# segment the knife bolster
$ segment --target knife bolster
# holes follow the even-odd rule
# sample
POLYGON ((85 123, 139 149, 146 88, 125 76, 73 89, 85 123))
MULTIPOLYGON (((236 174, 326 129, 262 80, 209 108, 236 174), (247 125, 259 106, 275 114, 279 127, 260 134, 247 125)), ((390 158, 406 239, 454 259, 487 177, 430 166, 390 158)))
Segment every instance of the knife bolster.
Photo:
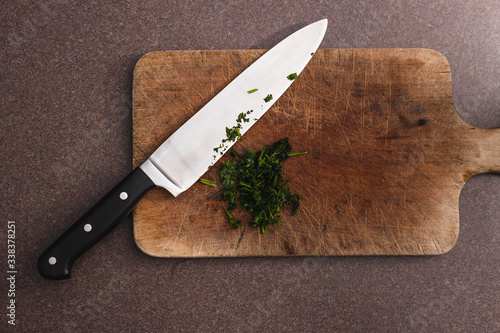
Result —
POLYGON ((159 170, 150 159, 147 159, 139 168, 154 182, 156 186, 162 187, 169 191, 174 197, 178 197, 184 190, 180 188, 171 181, 169 179, 166 175, 159 170))

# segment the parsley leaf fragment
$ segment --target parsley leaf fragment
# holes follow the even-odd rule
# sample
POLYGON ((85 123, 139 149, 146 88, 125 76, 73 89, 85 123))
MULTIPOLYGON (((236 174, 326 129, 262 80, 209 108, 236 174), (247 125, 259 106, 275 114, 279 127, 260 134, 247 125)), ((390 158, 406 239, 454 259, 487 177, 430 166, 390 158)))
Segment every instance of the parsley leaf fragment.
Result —
POLYGON ((217 185, 215 181, 209 180, 202 178, 200 179, 200 183, 213 187, 217 187, 217 185))
MULTIPOLYGON (((292 193, 283 172, 283 162, 291 156, 292 147, 287 136, 269 146, 264 146, 260 151, 253 151, 247 148, 246 152, 239 154, 233 149, 231 155, 235 158, 222 163, 218 169, 219 178, 223 188, 221 199, 228 202, 226 213, 233 228, 237 228, 241 222, 231 212, 239 206, 251 215, 251 226, 259 228, 262 233, 267 233, 270 224, 277 224, 280 229, 280 211, 283 206, 292 206, 292 211, 291 215, 295 215, 300 205, 300 195, 292 193)), ((304 153, 293 153, 299 155, 304 153)))

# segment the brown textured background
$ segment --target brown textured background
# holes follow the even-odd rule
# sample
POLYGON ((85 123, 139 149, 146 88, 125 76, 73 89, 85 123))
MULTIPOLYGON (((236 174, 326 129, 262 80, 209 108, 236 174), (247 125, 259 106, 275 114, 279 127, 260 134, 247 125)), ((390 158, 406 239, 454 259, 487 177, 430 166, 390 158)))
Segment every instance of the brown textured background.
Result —
POLYGON ((362 331, 434 332, 439 331, 491 332, 500 330, 500 204, 500 175, 482 175, 469 180, 462 191, 460 201, 460 236, 454 249, 446 255, 431 257, 343 257, 188 259, 159 259, 146 256, 134 245, 130 218, 74 264, 74 277, 66 281, 46 281, 36 274, 36 257, 61 233, 131 169, 131 82, 134 63, 145 53, 156 50, 268 48, 303 25, 325 17, 331 21, 321 48, 370 48, 429 47, 445 54, 451 65, 455 106, 461 117, 474 126, 490 128, 500 127, 500 3, 496 1, 383 1, 361 2, 341 1, 323 2, 283 1, 202 1, 125 2, 55 0, 51 1, 3 1, 0 16, 0 159, 0 242, 2 287, 0 294, 0 327, 19 332, 183 332, 362 331), (17 265, 16 304, 17 326, 7 328, 6 238, 8 220, 16 220, 17 265))

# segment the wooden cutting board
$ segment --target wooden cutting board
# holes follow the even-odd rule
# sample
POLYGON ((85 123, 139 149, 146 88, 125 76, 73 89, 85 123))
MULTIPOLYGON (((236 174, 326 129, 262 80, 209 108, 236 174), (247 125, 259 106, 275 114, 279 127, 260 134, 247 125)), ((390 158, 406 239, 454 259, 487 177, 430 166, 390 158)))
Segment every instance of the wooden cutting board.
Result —
MULTIPOLYGON (((444 56, 432 49, 321 49, 315 54, 310 63, 289 89, 276 103, 243 137, 234 147, 240 151, 247 147, 258 149, 288 135, 295 151, 309 151, 307 155, 291 158, 285 164, 285 171, 292 191, 302 195, 301 206, 297 215, 291 217, 287 208, 282 214, 281 231, 273 225, 265 235, 245 223, 238 229, 232 229, 226 218, 218 189, 198 183, 175 199, 165 190, 158 188, 147 194, 134 211, 134 232, 137 245, 147 254, 159 257, 265 256, 312 255, 410 255, 441 254, 450 250, 457 240, 459 229, 459 193, 467 179, 479 173, 500 171, 500 130, 484 130, 472 127, 461 120, 453 106, 450 66, 444 56)), ((149 53, 140 59, 135 68, 133 83, 133 167, 140 165, 156 148, 236 76, 262 54, 265 50, 226 50, 222 51, 170 51, 149 53)), ((216 164, 203 178, 217 179, 216 164)))

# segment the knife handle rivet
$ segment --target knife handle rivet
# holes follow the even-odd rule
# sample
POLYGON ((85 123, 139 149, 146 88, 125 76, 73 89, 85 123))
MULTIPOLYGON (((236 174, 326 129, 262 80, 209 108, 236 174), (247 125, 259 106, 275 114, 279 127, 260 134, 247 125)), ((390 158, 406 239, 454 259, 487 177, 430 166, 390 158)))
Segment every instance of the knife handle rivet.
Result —
POLYGON ((50 257, 48 260, 48 263, 51 265, 55 265, 57 261, 58 260, 54 257, 50 257))
POLYGON ((85 224, 84 227, 84 231, 89 232, 92 230, 92 225, 90 224, 85 224))
POLYGON ((127 192, 121 192, 120 195, 119 194, 121 200, 125 200, 129 197, 128 196, 127 192))

